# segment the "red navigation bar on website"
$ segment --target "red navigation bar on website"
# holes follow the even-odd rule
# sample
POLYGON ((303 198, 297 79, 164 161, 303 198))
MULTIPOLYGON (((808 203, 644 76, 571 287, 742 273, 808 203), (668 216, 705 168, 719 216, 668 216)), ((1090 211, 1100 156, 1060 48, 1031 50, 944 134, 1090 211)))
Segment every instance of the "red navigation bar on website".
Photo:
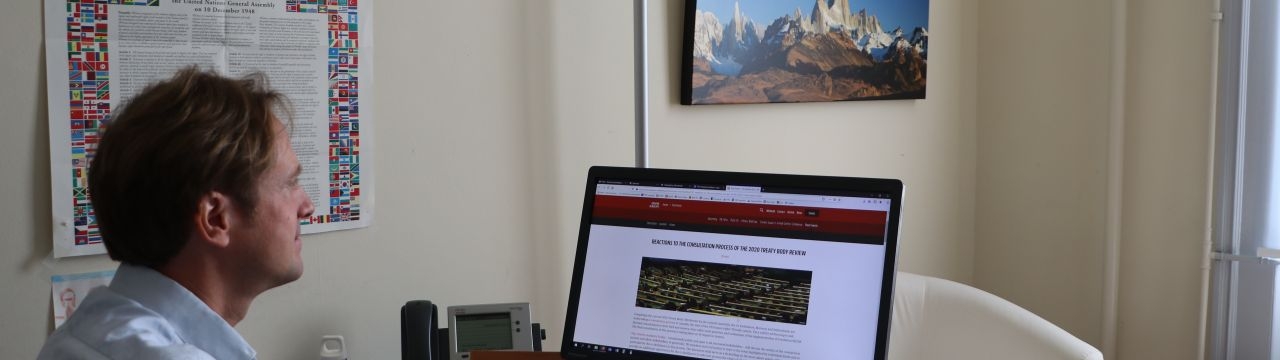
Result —
POLYGON ((805 233, 817 233, 865 238, 883 238, 888 217, 887 211, 746 203, 608 195, 596 194, 592 218, 641 223, 655 228, 689 226, 720 228, 757 229, 805 233))

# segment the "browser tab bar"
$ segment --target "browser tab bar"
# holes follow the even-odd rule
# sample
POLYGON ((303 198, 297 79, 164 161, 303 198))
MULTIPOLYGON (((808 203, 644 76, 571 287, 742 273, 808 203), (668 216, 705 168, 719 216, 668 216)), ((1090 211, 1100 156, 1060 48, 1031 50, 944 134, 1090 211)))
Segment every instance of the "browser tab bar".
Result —
POLYGON ((787 193, 760 192, 760 187, 728 185, 721 189, 705 189, 686 187, 648 186, 627 184, 599 183, 596 189, 596 195, 622 196, 661 199, 687 200, 748 204, 771 205, 873 210, 886 211, 891 207, 888 199, 823 195, 810 195, 787 193))

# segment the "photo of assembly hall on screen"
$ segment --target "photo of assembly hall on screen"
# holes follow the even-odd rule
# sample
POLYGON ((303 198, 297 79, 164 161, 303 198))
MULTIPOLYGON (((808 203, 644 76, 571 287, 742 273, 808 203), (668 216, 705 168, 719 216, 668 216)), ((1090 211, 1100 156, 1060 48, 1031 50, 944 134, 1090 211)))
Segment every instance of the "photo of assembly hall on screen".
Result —
POLYGON ((641 260, 640 279, 636 296, 636 307, 648 308, 803 325, 807 322, 812 271, 808 271, 677 260, 646 257, 641 260))

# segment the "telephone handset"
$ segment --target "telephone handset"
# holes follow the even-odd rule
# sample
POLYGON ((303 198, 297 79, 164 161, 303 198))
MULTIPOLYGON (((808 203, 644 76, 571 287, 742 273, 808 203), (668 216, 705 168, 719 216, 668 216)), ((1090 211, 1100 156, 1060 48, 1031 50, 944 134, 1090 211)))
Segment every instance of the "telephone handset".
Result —
POLYGON ((448 359, 447 347, 439 345, 448 341, 447 329, 440 329, 438 325, 436 306, 427 300, 414 300, 406 303, 401 309, 401 344, 403 360, 439 360, 448 359))
POLYGON ((441 328, 437 313, 437 307, 428 300, 417 300, 406 303, 401 310, 402 360, 469 360, 471 350, 504 350, 541 351, 541 341, 545 339, 545 331, 540 325, 530 321, 530 307, 528 303, 516 303, 452 306, 447 308, 447 328, 441 328))

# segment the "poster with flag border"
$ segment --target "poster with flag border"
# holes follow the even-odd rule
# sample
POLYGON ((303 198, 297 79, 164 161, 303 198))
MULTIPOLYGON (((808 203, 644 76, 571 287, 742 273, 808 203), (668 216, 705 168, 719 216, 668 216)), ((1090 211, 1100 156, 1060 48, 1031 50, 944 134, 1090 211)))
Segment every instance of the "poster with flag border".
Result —
POLYGON ((53 257, 105 254, 87 183, 88 170, 102 133, 110 127, 112 112, 125 105, 130 97, 149 83, 167 78, 175 70, 192 64, 233 77, 252 72, 265 72, 274 88, 288 96, 295 109, 291 142, 304 168, 302 183, 316 208, 316 214, 300 222, 303 234, 367 227, 373 219, 372 108, 360 108, 360 99, 372 96, 373 19, 371 7, 358 0, 44 0, 53 222, 53 257))

